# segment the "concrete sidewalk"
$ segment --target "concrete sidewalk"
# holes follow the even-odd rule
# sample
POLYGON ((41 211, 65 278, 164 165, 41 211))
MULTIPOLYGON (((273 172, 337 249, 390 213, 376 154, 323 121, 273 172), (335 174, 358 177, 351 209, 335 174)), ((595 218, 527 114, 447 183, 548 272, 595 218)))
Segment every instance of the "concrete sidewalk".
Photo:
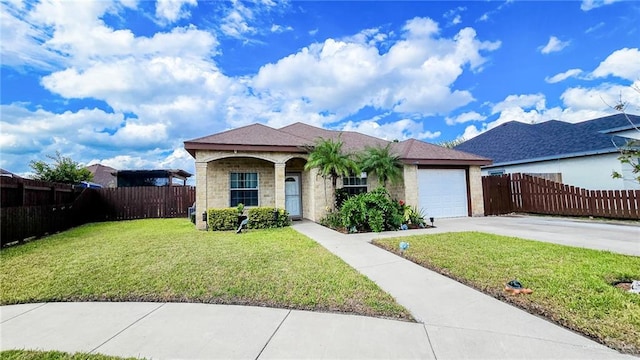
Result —
POLYGON ((17 349, 33 349, 96 353, 126 357, 143 357, 149 359, 366 359, 434 359, 423 324, 359 316, 257 307, 182 303, 93 303, 53 303, 0 306, 0 350, 17 349))
MULTIPOLYGON (((436 358, 445 359, 569 359, 635 358, 617 352, 578 334, 516 308, 370 244, 370 240, 381 234, 364 234, 344 235, 308 221, 293 224, 295 229, 317 241, 333 253, 378 284, 381 288, 389 293, 401 304, 406 307, 419 322, 423 323, 436 358)), ((399 231, 385 234, 383 236, 399 236, 416 234, 412 231, 399 231)))

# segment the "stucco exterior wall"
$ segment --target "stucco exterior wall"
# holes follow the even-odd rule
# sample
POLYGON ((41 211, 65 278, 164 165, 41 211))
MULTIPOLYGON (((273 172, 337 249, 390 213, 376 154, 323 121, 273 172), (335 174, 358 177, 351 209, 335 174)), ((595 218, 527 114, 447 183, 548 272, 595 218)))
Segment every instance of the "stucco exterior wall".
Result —
POLYGON ((616 153, 604 154, 574 158, 553 160, 517 165, 513 165, 501 167, 488 167, 482 169, 482 175, 488 175, 489 169, 494 170, 502 169, 507 173, 561 173, 563 183, 591 190, 609 190, 640 189, 640 184, 631 180, 631 169, 628 165, 624 166, 617 160, 618 154, 616 153), (614 179, 610 176, 613 170, 617 171, 625 175, 626 179, 614 179))
POLYGON ((470 166, 468 172, 469 170, 469 189, 471 208, 471 216, 484 216, 484 203, 482 181, 482 176, 480 166, 470 166))

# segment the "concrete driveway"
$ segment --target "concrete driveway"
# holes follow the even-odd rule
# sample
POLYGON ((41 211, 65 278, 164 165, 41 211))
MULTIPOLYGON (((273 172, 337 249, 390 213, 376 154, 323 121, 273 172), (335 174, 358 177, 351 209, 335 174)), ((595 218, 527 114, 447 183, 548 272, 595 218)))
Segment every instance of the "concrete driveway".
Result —
MULTIPOLYGON (((640 222, 609 222, 548 217, 521 215, 509 215, 505 216, 497 216, 466 218, 435 219, 435 229, 418 230, 427 234, 443 232, 477 231, 554 243, 571 246, 602 250, 629 255, 640 256, 640 222)), ((398 236, 398 232, 383 233, 380 237, 398 236)), ((418 234, 413 229, 410 234, 418 234)))

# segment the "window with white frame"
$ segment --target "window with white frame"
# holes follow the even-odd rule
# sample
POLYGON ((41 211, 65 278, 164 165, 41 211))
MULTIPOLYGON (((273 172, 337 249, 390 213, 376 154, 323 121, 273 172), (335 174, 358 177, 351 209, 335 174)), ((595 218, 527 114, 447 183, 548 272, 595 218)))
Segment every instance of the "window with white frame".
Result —
POLYGON ((259 193, 258 195, 259 184, 258 173, 254 172, 232 172, 230 175, 230 207, 236 207, 240 202, 246 206, 259 206, 259 193))
POLYGON ((367 192, 367 174, 368 173, 364 172, 360 174, 352 174, 347 177, 343 177, 343 187, 349 195, 354 195, 367 192))

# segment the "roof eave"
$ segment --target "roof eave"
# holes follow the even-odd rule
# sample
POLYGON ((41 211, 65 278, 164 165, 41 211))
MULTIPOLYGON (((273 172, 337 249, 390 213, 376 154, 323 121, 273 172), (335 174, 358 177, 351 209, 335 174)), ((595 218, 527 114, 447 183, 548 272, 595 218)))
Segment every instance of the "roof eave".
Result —
POLYGON ((222 151, 233 151, 256 152, 279 152, 302 153, 306 153, 306 150, 302 146, 288 145, 257 145, 235 144, 205 143, 201 143, 185 142, 184 145, 185 149, 195 158, 195 153, 199 150, 222 151))
POLYGON ((402 162, 406 164, 417 165, 458 165, 470 166, 474 165, 479 166, 483 166, 489 165, 493 162, 488 159, 401 159, 402 162))
POLYGON ((556 155, 536 158, 515 160, 492 164, 492 165, 488 167, 496 167, 523 164, 546 161, 564 159, 580 157, 613 153, 619 152, 619 149, 615 148, 609 148, 605 149, 602 149, 591 151, 580 152, 556 155))

